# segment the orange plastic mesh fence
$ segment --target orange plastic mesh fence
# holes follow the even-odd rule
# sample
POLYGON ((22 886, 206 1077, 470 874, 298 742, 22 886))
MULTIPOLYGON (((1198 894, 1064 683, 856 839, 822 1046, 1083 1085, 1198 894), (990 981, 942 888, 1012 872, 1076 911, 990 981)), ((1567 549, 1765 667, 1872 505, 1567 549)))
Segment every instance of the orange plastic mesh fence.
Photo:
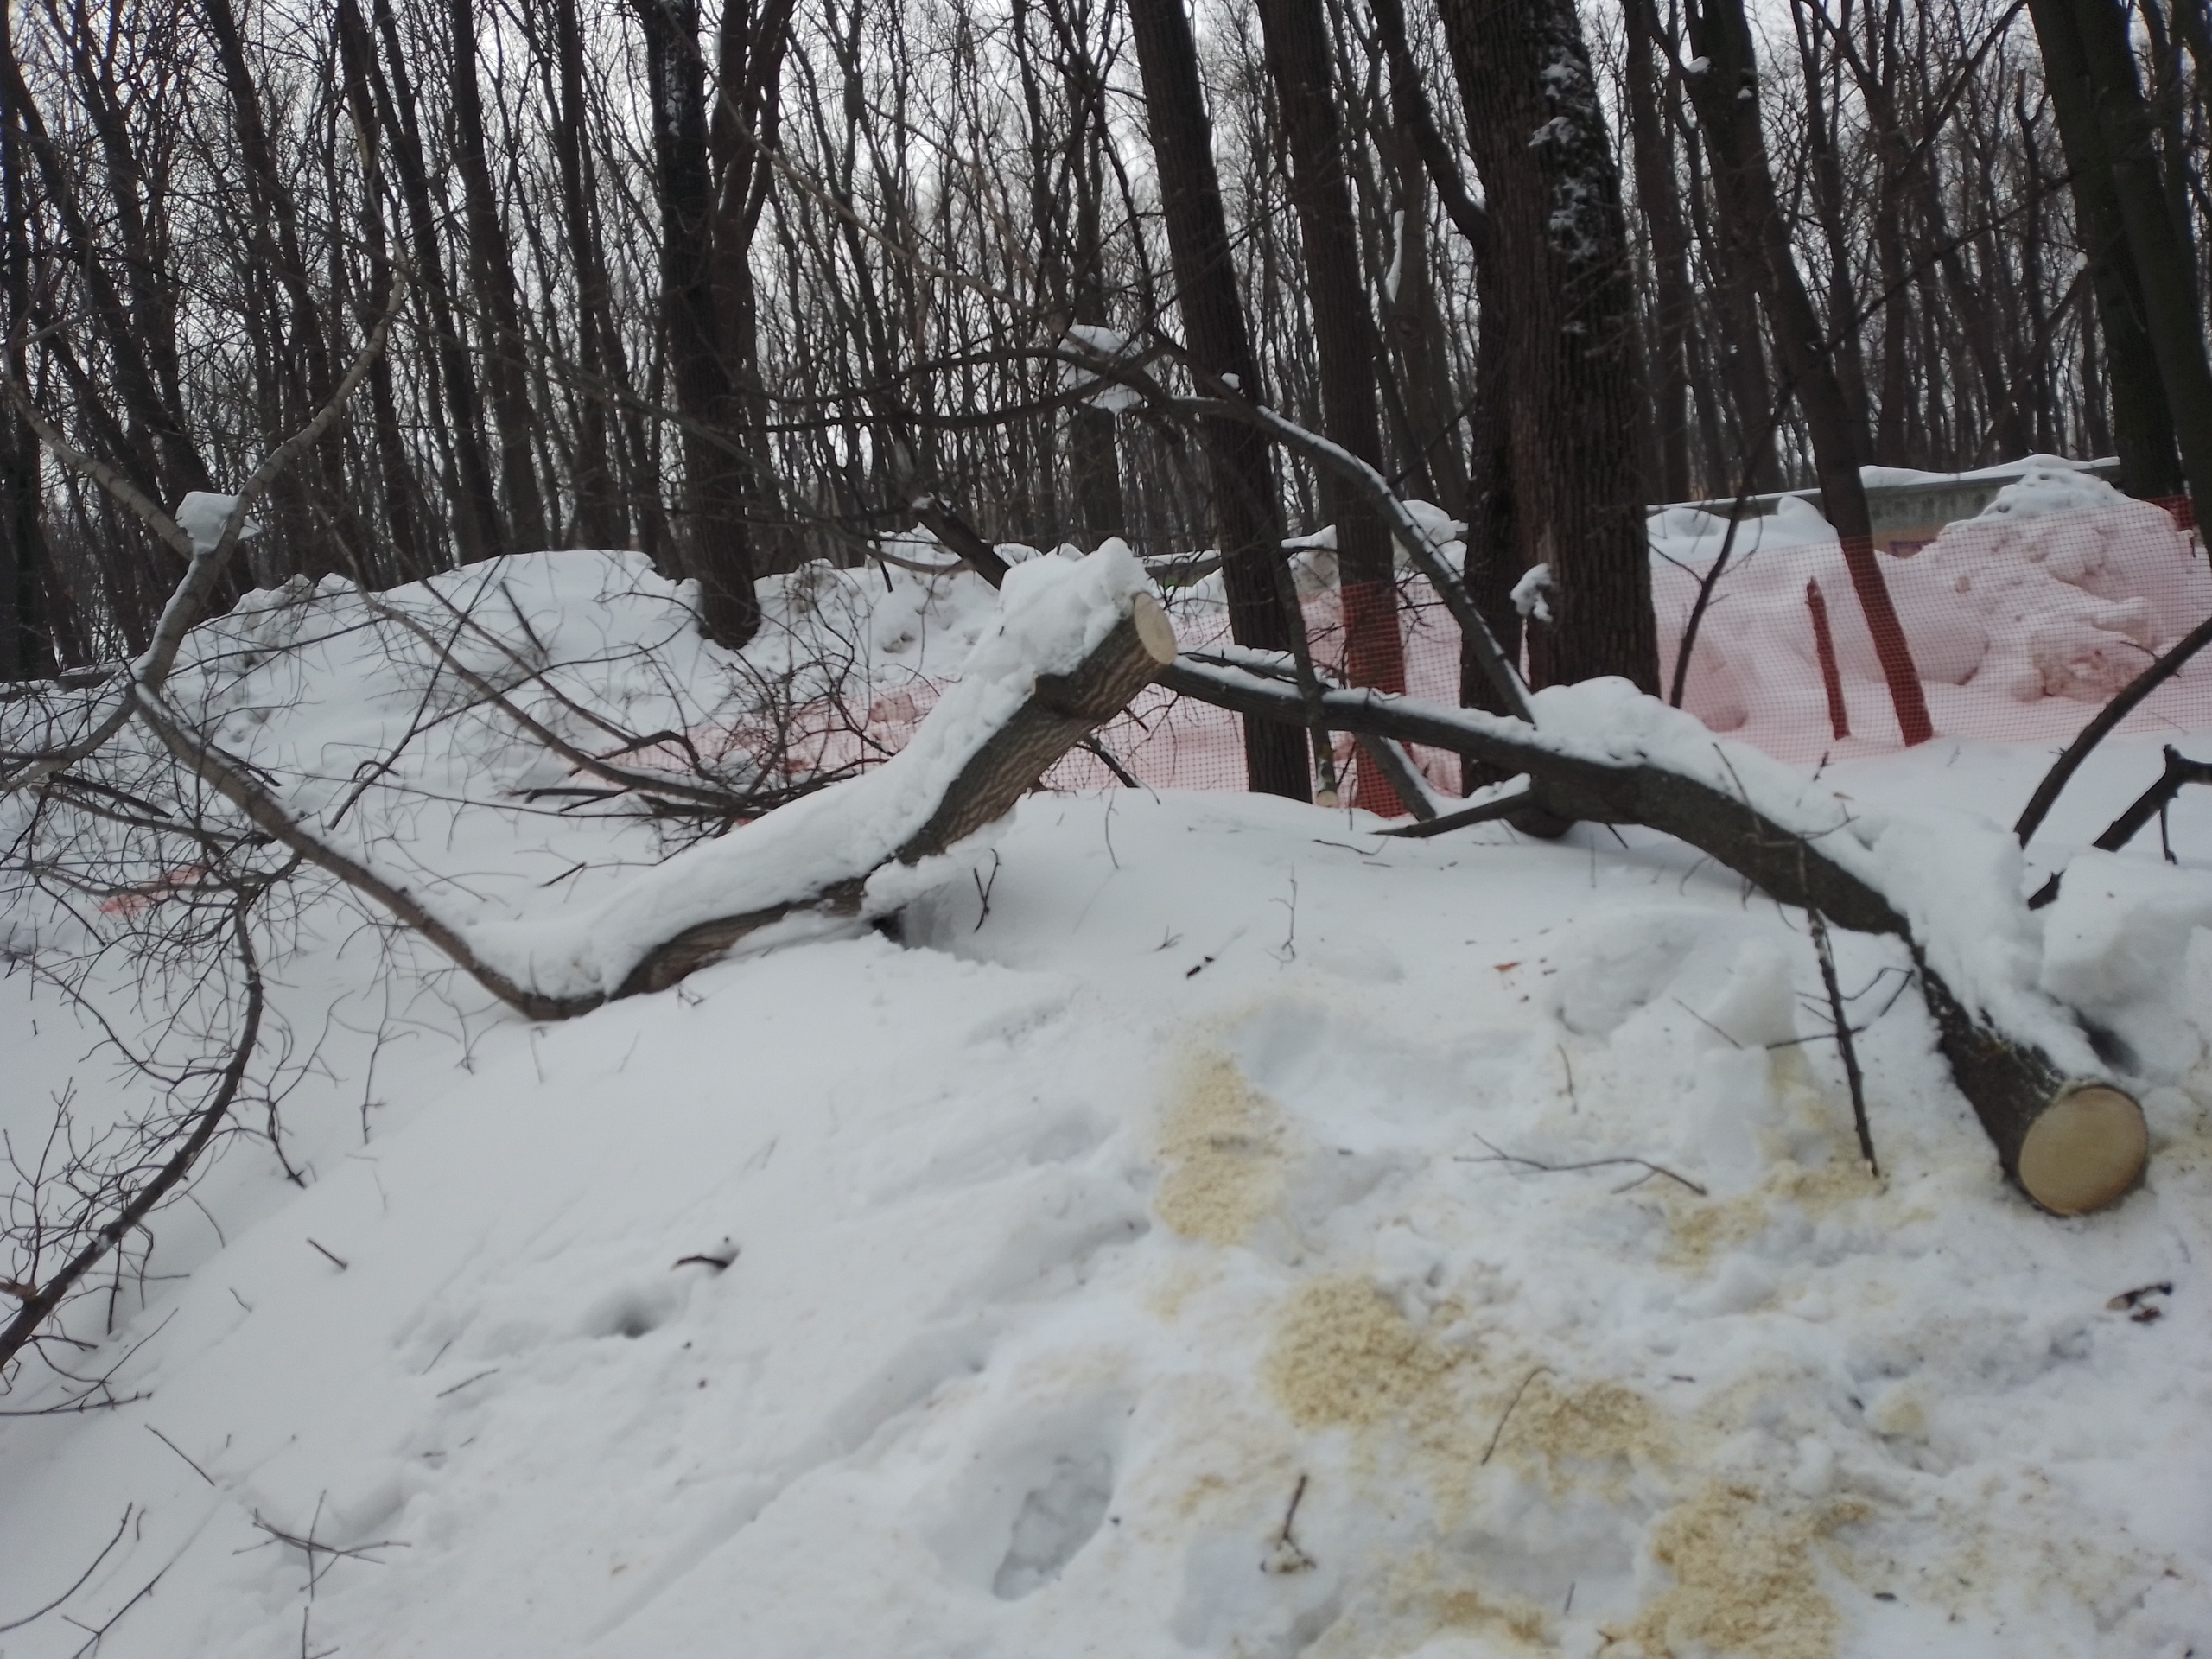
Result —
MULTIPOLYGON (((2115 499, 2094 509, 1959 520, 1924 543, 1903 543, 1878 557, 1936 736, 2061 747, 2159 654, 2212 613, 2212 567, 2188 530, 2186 504, 2115 499)), ((1903 743, 1899 716, 1840 547, 1834 540, 1759 550, 1719 576, 1691 656, 1683 706, 1712 728, 1796 764, 1897 750, 1903 743)), ((2127 718, 2123 733, 2212 729, 2212 655, 2196 661, 2127 718)), ((1665 661, 1671 666, 1705 570, 1687 563, 1656 566, 1653 579, 1665 661)))
MULTIPOLYGON (((2061 747, 2157 656, 2212 613, 2212 565, 2189 529, 2186 505, 2114 499, 2094 509, 1960 520, 1925 543, 1901 543, 1877 556, 1936 737, 2061 747)), ((1896 751, 1904 746, 1898 715, 1841 547, 1832 539, 1736 550, 1715 579, 1712 557, 1655 559, 1652 586, 1660 628, 1662 687, 1670 685, 1686 626, 1707 578, 1712 588, 1691 654, 1683 706, 1712 729, 1798 766, 1896 751)), ((1237 717, 1154 688, 1097 735, 1120 769, 1147 788, 1242 791, 1247 783, 1237 717)), ((1408 692, 1449 706, 1459 702, 1459 631, 1426 581, 1409 576, 1395 594, 1408 692)), ((2122 733, 2212 732, 2212 652, 2207 652, 2127 718, 2122 733)), ((866 712, 865 739, 852 760, 896 753, 935 698, 929 685, 887 694, 866 712)), ((1341 592, 1330 587, 1304 600, 1315 666, 1335 679, 1346 677, 1341 592)), ((1199 589, 1169 593, 1166 601, 1185 650, 1225 642, 1226 614, 1199 589)), ((1077 749, 1046 774, 1048 789, 1116 788, 1120 779, 1096 754, 1077 749)), ((1457 757, 1416 750, 1414 759, 1440 793, 1459 793, 1457 757)), ((1351 739, 1335 743, 1339 775, 1357 775, 1351 739)))

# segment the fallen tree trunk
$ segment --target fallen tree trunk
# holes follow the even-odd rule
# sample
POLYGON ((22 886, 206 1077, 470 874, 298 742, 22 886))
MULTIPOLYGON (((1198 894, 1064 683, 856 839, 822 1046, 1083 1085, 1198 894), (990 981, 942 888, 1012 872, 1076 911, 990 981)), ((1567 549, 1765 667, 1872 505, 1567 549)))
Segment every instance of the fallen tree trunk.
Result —
MULTIPOLYGON (((910 868, 942 853, 1008 811, 1058 759, 1122 710, 1176 658, 1177 647, 1172 626, 1150 593, 1139 592, 1131 600, 1128 613, 1071 671, 1039 676, 1027 701, 976 750, 942 790, 925 821, 899 844, 891 861, 910 868)), ((832 918, 860 915, 872 866, 772 904, 693 925, 653 949, 623 979, 614 995, 624 996, 666 988, 698 967, 720 957, 748 935, 805 910, 832 918)))
POLYGON ((2040 1206, 2063 1217, 2096 1211, 2115 1202, 2138 1184, 2147 1165, 2147 1126, 2138 1102, 2108 1081, 2067 1075, 2039 1048, 2009 1039, 1961 1005, 1915 946, 1925 999, 1938 1027, 1941 1045, 1954 1077, 1997 1148, 2006 1173, 2040 1206))
MULTIPOLYGON (((1899 938, 1912 950, 1951 1074, 1997 1148, 2004 1172, 2038 1205, 2061 1216, 2088 1212, 2114 1202, 2139 1182, 2147 1160, 2147 1135, 2139 1105, 2106 1076, 2072 1015, 2028 985, 1993 982, 1974 964, 1981 944, 1969 894, 1947 893, 1939 871, 1912 876, 1909 845, 1878 846, 1862 836, 1870 818, 1854 818, 1842 802, 1753 752, 1722 744, 1689 716, 1608 682, 1544 693, 1544 725, 1361 690, 1328 690, 1319 698, 1319 716, 1332 730, 1435 747, 1529 778, 1526 804, 1559 818, 1649 827, 1692 844, 1786 905, 1817 910, 1839 926, 1899 938), (1958 911, 1948 927, 1929 912, 1948 903, 1958 911)), ((1237 712, 1302 724, 1314 716, 1312 696, 1234 664, 1184 660, 1160 677, 1169 689, 1237 712)))
POLYGON ((595 906, 555 916, 463 926, 447 920, 400 875, 381 868, 365 850, 349 851, 295 812, 255 769, 211 742, 153 692, 133 683, 130 709, 174 755, 270 837, 379 906, 434 945, 499 1000, 532 1020, 571 1019, 620 997, 664 988, 779 922, 837 924, 868 913, 870 878, 887 867, 912 867, 944 852, 1005 814, 1060 756, 1122 709, 1176 658, 1175 635, 1135 558, 1122 548, 1074 563, 1042 560, 1002 601, 998 622, 904 750, 878 768, 803 798, 625 880, 595 906))

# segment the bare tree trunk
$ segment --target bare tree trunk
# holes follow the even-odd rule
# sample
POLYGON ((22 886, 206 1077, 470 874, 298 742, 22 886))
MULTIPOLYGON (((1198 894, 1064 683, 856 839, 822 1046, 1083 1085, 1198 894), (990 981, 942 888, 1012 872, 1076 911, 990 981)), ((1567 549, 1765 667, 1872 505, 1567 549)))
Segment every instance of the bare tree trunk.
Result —
MULTIPOLYGON (((2091 211, 2083 224, 2093 272, 2106 268, 2098 292, 2101 321, 2107 310, 2107 286, 2120 304, 2139 302, 2144 334, 2164 390, 2167 424, 2179 453, 2181 472, 2200 518, 2212 507, 2212 368, 2208 368, 2190 259, 2171 216, 2128 40, 2126 12, 2107 0, 2031 0, 2030 10, 2044 54, 2063 143, 2076 170, 2076 205, 2088 191, 2107 192, 2111 209, 2091 211)), ((2139 380, 2140 364, 2123 320, 2118 334, 2107 326, 2105 343, 2114 399, 2115 437, 2123 439, 2131 425, 2152 467, 2163 456, 2139 380)))
MULTIPOLYGON (((1103 232, 1106 162, 1113 141, 1107 123, 1107 92, 1089 28, 1090 17, 1079 8, 1049 0, 1046 7, 1064 57, 1064 83, 1073 120, 1067 138, 1070 177, 1074 194, 1066 273, 1070 315, 1076 324, 1103 327, 1110 322, 1105 249, 1103 232)), ((1077 522, 1090 543, 1128 533, 1116 416, 1110 410, 1086 404, 1072 411, 1069 432, 1070 464, 1077 522)))
MULTIPOLYGON (((1060 757, 1121 710, 1176 658, 1173 627, 1148 593, 1137 594, 1130 611, 1069 673, 1038 676, 1031 694, 944 784, 928 817, 891 857, 909 867, 941 854, 1007 812, 1060 757)), ((854 868, 845 879, 789 897, 772 906, 696 924, 653 948, 628 974, 613 995, 625 996, 664 990, 699 967, 721 957, 748 935, 804 909, 829 915, 857 915, 871 868, 854 868)), ((810 808, 820 821, 821 797, 810 808)))
MULTIPOLYGON (((356 312, 364 332, 374 326, 376 297, 391 289, 391 270, 384 214, 380 157, 382 133, 370 77, 375 53, 358 0, 337 0, 335 22, 344 92, 368 179, 365 204, 370 289, 356 312)), ((372 416, 378 470, 382 475, 385 512, 397 569, 404 581, 417 580, 444 566, 445 559, 433 556, 423 543, 415 477, 400 430, 389 354, 380 353, 369 371, 372 416)))
MULTIPOLYGON (((1815 910, 1837 925, 1899 938, 1910 948, 1949 1071, 1997 1150, 2001 1168, 2036 1204, 2060 1216, 2092 1212, 2118 1201, 2141 1181, 2150 1149, 2139 1103, 2102 1076, 2069 1073, 2029 1037, 1999 1027, 1985 1010, 1961 1000, 1929 960, 1940 941, 1919 934, 1891 895, 1826 849, 1823 830, 1808 830, 1803 795, 1782 806, 1795 827, 1745 790, 1724 791, 1653 754, 1628 751, 1600 760, 1551 748, 1535 729, 1346 690, 1331 690, 1323 696, 1322 716, 1332 729, 1425 744, 1482 759, 1500 772, 1529 775, 1531 798, 1570 821, 1643 825, 1684 840, 1787 905, 1815 910)), ((1160 677, 1169 689, 1247 714, 1274 708, 1281 719, 1300 718, 1304 703, 1294 688, 1250 675, 1179 662, 1160 677)), ((1450 816, 1411 829, 1422 835, 1477 820, 1450 816)))
POLYGON ((717 93, 709 125, 709 150, 715 178, 712 260, 721 354, 729 388, 721 424, 734 448, 747 543, 746 603, 753 607, 754 621, 747 625, 734 609, 730 626, 757 626, 757 606, 749 584, 763 564, 760 529, 767 528, 766 568, 770 572, 794 568, 797 560, 779 551, 783 537, 778 481, 770 461, 759 354, 759 300, 751 261, 753 245, 774 177, 767 153, 779 141, 779 90, 794 0, 725 4, 718 34, 717 93))
POLYGON ((1393 171, 1399 181, 1396 241, 1391 255, 1396 290, 1387 296, 1385 320, 1402 391, 1410 463, 1426 480, 1430 499, 1454 518, 1465 518, 1470 510, 1471 486, 1465 454, 1461 446, 1462 409, 1452 385, 1450 367, 1445 353, 1446 323, 1440 311, 1431 264, 1429 177, 1408 123, 1402 118, 1392 130, 1393 171))
POLYGON ((10 37, 0 61, 0 103, 10 108, 19 149, 29 149, 37 163, 46 200, 59 221, 62 240, 83 278, 103 346, 112 356, 116 392, 127 419, 151 439, 156 464, 150 467, 133 445, 123 445, 114 458, 136 483, 158 495, 180 496, 188 490, 212 490, 212 479, 181 408, 162 395, 143 346, 145 322, 133 315, 99 256, 99 238, 86 220, 68 162, 49 133, 27 86, 10 37))
MULTIPOLYGON (((1300 223, 1326 436, 1341 448, 1379 468, 1382 457, 1376 398, 1376 347, 1342 158, 1340 132, 1332 99, 1330 43, 1321 0, 1264 0, 1260 9, 1269 66, 1290 156, 1293 194, 1300 223)), ((1319 480, 1324 513, 1335 526, 1345 638, 1345 673, 1350 683, 1395 692, 1405 690, 1405 669, 1398 620, 1391 536, 1380 517, 1332 473, 1319 480)), ((1389 817, 1402 810, 1388 781, 1360 765, 1354 804, 1389 817)))
POLYGON ((1487 192, 1499 294, 1510 324, 1507 372, 1514 410, 1510 444, 1513 505, 1522 563, 1551 570, 1553 622, 1532 645, 1531 670, 1540 683, 1618 675, 1650 691, 1659 683, 1638 420, 1643 400, 1631 267, 1615 161, 1572 0, 1446 0, 1441 10, 1467 114, 1470 142, 1487 192))
POLYGON ((1836 531, 1880 661, 1904 740, 1910 746, 1933 735, 1921 684, 1872 546, 1871 518, 1860 472, 1865 442, 1862 419, 1848 404, 1817 315, 1796 264, 1788 225, 1779 207, 1761 124, 1754 43, 1740 0, 1708 0, 1688 11, 1689 38, 1704 67, 1687 78, 1713 163, 1713 182, 1732 264, 1757 288, 1772 323, 1777 349, 1810 433, 1826 515, 1836 531))
MULTIPOLYGON (((256 275, 274 285, 266 327, 276 385, 270 388, 269 443, 309 419, 336 382, 323 308, 311 288, 300 211, 293 178, 278 156, 230 0, 201 0, 228 89, 239 157, 247 178, 256 275)), ((366 539, 346 490, 343 434, 334 428, 315 448, 311 471, 289 473, 280 483, 270 519, 254 550, 254 569, 262 582, 298 572, 317 576, 347 570, 344 547, 361 548, 366 539)))
POLYGON ((748 522, 748 480, 734 385, 726 359, 723 311, 717 302, 715 228, 717 194, 709 144, 709 123, 696 0, 636 0, 646 41, 649 96, 660 227, 662 321, 682 432, 689 537, 683 572, 701 583, 702 632, 724 645, 741 645, 756 632, 760 620, 748 522))
POLYGON ((610 330, 607 274, 600 254, 591 206, 593 172, 584 137, 588 114, 583 83, 583 37, 575 0, 554 0, 554 28, 559 106, 553 125, 563 215, 576 286, 575 334, 582 382, 576 399, 576 456, 573 480, 575 540, 585 545, 613 549, 625 544, 626 531, 611 463, 607 410, 610 389, 606 340, 610 330))
MULTIPOLYGON (((1510 594, 1521 574, 1512 467, 1514 410, 1508 370, 1509 316, 1495 297, 1495 286, 1478 251, 1478 315, 1471 445, 1471 477, 1464 582, 1508 660, 1518 664, 1523 647, 1523 620, 1510 594)), ((1460 657, 1460 702, 1496 714, 1512 714, 1489 676, 1473 641, 1463 641, 1460 657)), ((1509 775, 1473 754, 1462 756, 1462 786, 1467 792, 1504 781, 1509 775)))
POLYGON ((498 503, 497 487, 485 448, 475 378, 457 326, 442 258, 439 217, 432 200, 415 98, 390 0, 373 0, 372 18, 383 45, 390 79, 368 67, 409 216, 415 276, 430 318, 436 348, 435 360, 448 417, 446 438, 453 456, 453 524, 463 563, 488 559, 513 551, 498 503))
MULTIPOLYGON (((1193 37, 1180 0, 1130 0, 1129 11, 1145 92, 1147 118, 1159 169, 1160 198, 1188 350, 1195 367, 1235 385, 1248 397, 1262 397, 1233 265, 1193 37)), ((1263 649, 1287 649, 1294 623, 1281 606, 1275 580, 1282 539, 1269 445, 1257 431, 1230 421, 1215 419, 1203 427, 1212 486, 1212 505, 1233 635, 1240 644, 1263 649)), ((1249 718, 1244 728, 1248 781, 1252 790, 1306 799, 1310 791, 1307 761, 1296 732, 1249 718)))
MULTIPOLYGON (((0 415, 0 680, 41 677, 54 671, 54 654, 45 617, 45 590, 48 558, 43 527, 41 452, 36 435, 11 403, 0 415)), ((11 101, 0 101, 0 331, 5 334, 5 372, 20 384, 29 386, 28 353, 22 341, 30 327, 30 260, 28 187, 16 109, 11 101)), ((0 0, 0 60, 13 64, 12 8, 0 0)))
POLYGON ((524 339, 510 248, 493 187, 486 146, 485 118, 477 76, 477 29, 474 0, 448 0, 448 18, 452 63, 453 152, 462 184, 471 289, 479 314, 484 378, 498 434, 500 484, 516 551, 543 551, 552 541, 533 460, 534 423, 523 363, 524 339))
POLYGON ((1630 130, 1638 202, 1649 232, 1655 288, 1652 394, 1653 422, 1659 469, 1653 481, 1664 501, 1683 501, 1690 498, 1688 329, 1693 311, 1688 272, 1689 237, 1681 214, 1671 130, 1658 107, 1662 92, 1654 61, 1653 43, 1657 26, 1651 0, 1625 0, 1625 79, 1630 130))

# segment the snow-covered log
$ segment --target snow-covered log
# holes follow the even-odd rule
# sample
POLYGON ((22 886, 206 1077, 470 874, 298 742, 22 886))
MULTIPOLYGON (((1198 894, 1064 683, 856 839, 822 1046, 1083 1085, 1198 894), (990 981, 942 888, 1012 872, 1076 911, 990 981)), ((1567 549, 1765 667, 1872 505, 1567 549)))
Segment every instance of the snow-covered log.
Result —
MULTIPOLYGON (((1152 594, 1139 591, 1119 622, 1067 671, 1038 673, 1027 696, 976 743, 957 767, 912 804, 928 808, 926 817, 888 856, 823 882, 813 874, 795 885, 803 889, 773 903, 696 923, 650 950, 626 976, 614 995, 626 995, 665 988, 694 969, 721 956, 747 936, 803 910, 826 916, 855 916, 865 908, 869 876, 884 863, 911 868, 941 854, 1003 816, 1062 755, 1121 710, 1177 656, 1173 629, 1152 594)), ((864 779, 782 810, 788 812, 823 800, 834 817, 841 788, 849 795, 864 779)))
POLYGON ((470 944, 486 965, 531 991, 537 1006, 573 1014, 613 998, 664 988, 754 934, 791 939, 895 909, 913 882, 899 874, 944 853, 1004 815, 1058 757, 1122 709, 1176 658, 1176 640, 1141 565, 1125 548, 1115 543, 1078 562, 1042 558, 1013 569, 1005 578, 998 620, 905 748, 880 767, 798 800, 624 881, 612 898, 588 907, 472 929, 470 944))
MULTIPOLYGON (((2034 926, 2022 898, 2018 844, 1997 827, 1955 812, 1876 813, 1858 809, 1758 752, 1718 739, 1694 718, 1618 681, 1592 681, 1535 693, 1535 723, 1363 690, 1327 690, 1319 711, 1331 729, 1431 746, 1529 776, 1526 804, 1562 819, 1647 826, 1691 843, 1785 904, 1815 909, 1837 925, 1900 938, 1912 949, 1950 1071, 1997 1148, 2004 1171, 2039 1205, 2057 1214, 2085 1213, 2114 1202, 2139 1182, 2147 1160, 2147 1135, 2139 1104, 2110 1077, 2072 1013, 2037 988, 2034 926)), ((1315 710, 1297 689, 1239 667, 1185 662, 1161 677, 1172 689, 1239 711, 1304 724, 1315 710)))

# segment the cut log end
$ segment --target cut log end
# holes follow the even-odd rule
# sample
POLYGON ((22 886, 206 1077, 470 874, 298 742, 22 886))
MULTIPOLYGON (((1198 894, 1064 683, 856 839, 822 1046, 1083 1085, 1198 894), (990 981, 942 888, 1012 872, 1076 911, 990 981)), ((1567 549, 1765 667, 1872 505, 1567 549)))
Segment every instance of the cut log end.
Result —
POLYGON ((2148 1159, 2147 1128, 2139 1104, 2125 1092, 2105 1084, 2085 1084, 2064 1090, 2035 1118, 2020 1143, 2016 1173, 2022 1189, 2039 1205, 2058 1216, 2090 1213, 2116 1202, 2140 1181, 2148 1159))
POLYGON ((2014 1039, 1970 1014, 1916 949, 1923 991, 1954 1077, 1998 1150, 2003 1168, 2030 1199, 2049 1213, 2070 1217, 2098 1211, 2118 1202, 2141 1180, 2147 1164, 2149 1138, 2140 1107, 2125 1090, 2101 1078, 2065 1076, 2037 1046, 2014 1039))
POLYGON ((1130 616, 1141 646, 1162 668, 1174 662, 1179 653, 1179 645, 1173 625, 1157 600, 1151 593, 1139 592, 1132 600, 1130 616))

